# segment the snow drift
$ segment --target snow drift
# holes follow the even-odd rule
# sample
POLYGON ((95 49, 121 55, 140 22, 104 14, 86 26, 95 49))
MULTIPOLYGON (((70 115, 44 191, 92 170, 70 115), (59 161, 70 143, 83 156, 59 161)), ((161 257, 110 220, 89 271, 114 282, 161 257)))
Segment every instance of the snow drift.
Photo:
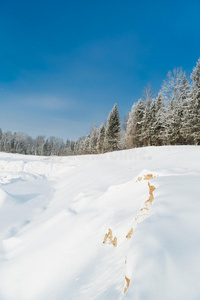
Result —
POLYGON ((200 299, 200 288, 199 284, 200 272, 200 241, 199 236, 200 220, 199 216, 200 210, 200 148, 196 146, 173 146, 168 147, 151 147, 90 156, 64 157, 37 157, 0 153, 0 300, 77 300, 104 299, 115 300, 119 299, 142 300, 195 300, 200 299))

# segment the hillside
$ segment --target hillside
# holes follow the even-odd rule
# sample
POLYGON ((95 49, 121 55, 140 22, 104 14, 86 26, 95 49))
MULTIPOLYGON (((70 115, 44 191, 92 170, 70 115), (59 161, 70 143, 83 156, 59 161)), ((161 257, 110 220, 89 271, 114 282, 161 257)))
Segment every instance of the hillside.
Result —
POLYGON ((97 155, 66 157, 39 157, 0 153, 0 300, 116 300, 121 299, 128 300, 200 300, 200 288, 199 284, 200 272, 200 241, 199 236, 200 220, 199 216, 200 208, 200 146, 165 146, 141 148, 97 155))

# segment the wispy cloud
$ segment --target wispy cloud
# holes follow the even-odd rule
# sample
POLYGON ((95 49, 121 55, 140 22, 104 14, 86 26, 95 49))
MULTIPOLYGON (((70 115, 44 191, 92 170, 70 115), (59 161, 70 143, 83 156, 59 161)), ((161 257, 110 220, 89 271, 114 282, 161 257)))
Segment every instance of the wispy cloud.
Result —
POLYGON ((72 98, 59 98, 59 96, 43 95, 26 95, 28 96, 23 96, 23 99, 19 100, 19 103, 25 106, 32 107, 40 109, 51 110, 65 110, 74 108, 75 105, 76 107, 76 101, 71 99, 72 98))
POLYGON ((77 108, 78 106, 78 99, 63 95, 64 96, 42 93, 21 93, 17 91, 16 92, 12 92, 6 91, 7 90, 3 88, 1 89, 0 90, 0 98, 1 96, 0 102, 5 105, 14 105, 16 104, 22 108, 22 110, 33 109, 33 108, 38 109, 47 110, 45 111, 52 110, 60 111, 67 110, 73 110, 77 108))

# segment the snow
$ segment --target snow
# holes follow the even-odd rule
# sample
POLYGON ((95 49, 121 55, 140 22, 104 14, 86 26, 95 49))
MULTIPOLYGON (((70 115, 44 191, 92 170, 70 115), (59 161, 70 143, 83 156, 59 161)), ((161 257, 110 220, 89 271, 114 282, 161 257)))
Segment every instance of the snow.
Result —
POLYGON ((195 300, 200 299, 200 288, 199 284, 200 272, 200 241, 199 236, 200 220, 199 216, 200 208, 200 146, 167 146, 165 147, 151 147, 121 151, 99 155, 90 155, 70 157, 39 157, 0 153, 0 300, 7 300, 104 300, 131 299, 138 300, 195 300), (103 244, 105 236, 111 229, 112 239, 108 238, 103 244), (150 202, 150 186, 155 187, 150 202), (130 238, 126 237, 133 228, 130 238), (117 245, 112 243, 116 236, 117 245), (153 178, 149 177, 144 177, 151 174, 153 178))

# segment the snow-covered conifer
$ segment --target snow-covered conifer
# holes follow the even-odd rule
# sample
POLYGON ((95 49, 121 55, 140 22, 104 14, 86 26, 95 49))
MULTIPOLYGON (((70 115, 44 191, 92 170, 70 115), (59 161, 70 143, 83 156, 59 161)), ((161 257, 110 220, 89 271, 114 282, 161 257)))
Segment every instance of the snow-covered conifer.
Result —
POLYGON ((176 105, 176 109, 178 121, 179 126, 180 138, 179 137, 180 144, 186 144, 187 142, 187 138, 190 134, 189 123, 188 124, 189 118, 189 114, 188 116, 189 110, 189 106, 188 108, 189 101, 188 103, 190 92, 190 85, 185 73, 180 86, 180 91, 178 99, 176 105))
POLYGON ((103 123, 100 128, 97 142, 97 148, 98 154, 104 153, 104 148, 105 132, 105 127, 103 123))
POLYGON ((99 134, 98 130, 95 125, 94 126, 91 132, 90 147, 90 153, 92 154, 96 154, 97 152, 97 146, 98 134, 99 134))
POLYGON ((49 148, 49 142, 47 138, 43 146, 43 155, 48 156, 50 155, 49 148))
POLYGON ((136 146, 138 147, 142 147, 143 145, 143 141, 144 123, 144 103, 142 99, 140 99, 137 104, 136 107, 136 146))
POLYGON ((149 124, 150 132, 150 145, 156 145, 156 131, 155 133, 156 127, 156 101, 154 98, 153 100, 150 107, 150 120, 149 124))
POLYGON ((117 150, 118 149, 118 145, 120 133, 120 120, 117 104, 115 104, 108 117, 106 130, 105 139, 105 144, 106 150, 111 151, 117 150))
POLYGON ((166 113, 164 99, 161 91, 160 91, 157 98, 156 99, 156 117, 154 127, 155 130, 154 130, 156 142, 156 145, 161 145, 166 144, 166 113))
POLYGON ((199 59, 196 66, 193 70, 192 74, 191 75, 192 82, 191 93, 189 99, 190 120, 190 128, 192 128, 192 136, 195 144, 199 145, 200 143, 200 57, 199 59))
POLYGON ((144 109, 143 126, 143 134, 142 132, 143 138, 143 144, 144 146, 148 146, 151 145, 151 132, 150 128, 151 120, 151 106, 153 95, 152 88, 150 84, 144 89, 144 90, 143 94, 145 102, 144 105, 144 109))
MULTIPOLYGON (((83 152, 84 154, 88 154, 90 153, 90 149, 91 137, 89 133, 85 138, 83 144, 83 152)), ((78 151, 79 153, 80 147, 80 141, 78 145, 76 142, 76 151, 78 151)))
POLYGON ((65 146, 65 155, 67 155, 67 156, 72 154, 71 143, 69 139, 67 139, 65 146))
POLYGON ((126 143, 128 148, 132 148, 136 147, 136 104, 134 103, 131 109, 131 112, 129 112, 128 120, 127 124, 126 133, 126 143))

